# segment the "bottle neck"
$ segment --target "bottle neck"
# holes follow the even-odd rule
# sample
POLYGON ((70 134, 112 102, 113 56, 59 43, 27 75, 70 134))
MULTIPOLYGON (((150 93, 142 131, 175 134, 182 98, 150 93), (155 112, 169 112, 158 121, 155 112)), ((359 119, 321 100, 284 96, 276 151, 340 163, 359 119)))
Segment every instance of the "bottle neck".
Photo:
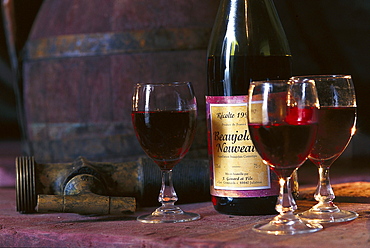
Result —
POLYGON ((272 79, 287 79, 291 77, 291 63, 289 46, 283 29, 277 14, 274 4, 271 0, 222 0, 217 14, 208 49, 207 73, 208 95, 213 96, 224 96, 247 95, 250 81, 272 79))
POLYGON ((287 39, 274 4, 272 0, 222 0, 217 14, 208 49, 208 55, 219 54, 221 49, 231 55, 238 53, 238 55, 259 56, 290 56, 291 54, 287 39))

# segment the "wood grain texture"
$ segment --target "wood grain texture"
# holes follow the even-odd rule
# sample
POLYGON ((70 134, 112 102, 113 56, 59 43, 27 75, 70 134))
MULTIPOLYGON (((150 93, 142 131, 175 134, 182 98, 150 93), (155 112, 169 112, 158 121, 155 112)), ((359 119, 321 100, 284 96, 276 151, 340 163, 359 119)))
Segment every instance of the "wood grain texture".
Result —
POLYGON ((74 159, 78 156, 84 156, 91 160, 100 161, 113 161, 132 160, 144 154, 137 141, 131 123, 131 97, 133 85, 138 82, 159 82, 192 81, 198 102, 199 114, 196 139, 188 156, 205 157, 207 148, 205 116, 206 68, 206 50, 208 43, 208 37, 212 28, 219 1, 178 0, 171 4, 164 0, 158 1, 141 0, 137 1, 112 0, 104 2, 93 0, 45 0, 35 21, 29 40, 23 67, 25 108, 27 123, 27 129, 33 150, 33 154, 40 162, 66 162, 74 159))
MULTIPOLYGON (((22 215, 15 211, 14 189, 0 189, 0 216, 1 220, 0 239, 0 246, 25 247, 142 247, 260 247, 280 248, 287 247, 360 247, 369 247, 370 230, 369 215, 370 203, 341 203, 339 207, 358 212, 360 216, 354 221, 338 224, 325 225, 323 230, 315 233, 290 236, 278 236, 254 233, 251 228, 258 222, 270 220, 273 216, 230 216, 217 213, 210 202, 182 205, 182 209, 201 214, 201 219, 193 222, 170 224, 144 224, 136 221, 136 216, 145 213, 151 212, 153 208, 138 209, 134 215, 120 216, 84 216, 67 213, 22 215)), ((299 208, 298 212, 309 209, 315 202, 311 201, 303 201, 298 201, 299 208)))

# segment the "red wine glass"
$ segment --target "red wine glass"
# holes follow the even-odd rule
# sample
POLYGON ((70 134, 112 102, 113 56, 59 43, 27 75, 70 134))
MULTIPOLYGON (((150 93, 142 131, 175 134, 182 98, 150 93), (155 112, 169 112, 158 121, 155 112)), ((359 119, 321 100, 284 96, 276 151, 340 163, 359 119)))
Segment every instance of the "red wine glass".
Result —
POLYGON ((314 81, 310 80, 272 80, 270 81, 264 81, 252 82, 249 89, 248 120, 248 124, 251 138, 256 149, 265 163, 269 165, 279 178, 280 192, 275 208, 279 215, 269 222, 255 225, 252 229, 258 232, 277 235, 290 235, 320 231, 323 227, 317 223, 311 223, 303 221, 293 212, 298 208, 291 192, 290 180, 292 173, 304 163, 307 158, 316 139, 317 125, 317 112, 319 105, 314 81))
POLYGON ((138 140, 145 153, 160 167, 162 176, 162 184, 158 200, 162 205, 152 213, 138 217, 137 220, 146 223, 172 223, 196 220, 200 218, 199 214, 185 212, 175 205, 178 198, 172 183, 172 168, 185 156, 189 149, 193 140, 194 136, 197 114, 197 106, 193 88, 190 82, 176 82, 172 83, 137 83, 134 89, 132 108, 132 121, 136 134, 138 140))
POLYGON ((308 158, 318 167, 319 179, 314 198, 318 203, 309 210, 300 214, 300 217, 307 220, 323 223, 334 222, 343 222, 352 220, 358 217, 357 212, 348 211, 339 209, 333 202, 335 195, 330 183, 329 170, 334 161, 343 153, 350 141, 356 130, 356 100, 354 86, 350 75, 319 75, 315 76, 304 76, 295 78, 310 79, 315 81, 320 104, 318 128, 318 133, 316 141, 308 158))

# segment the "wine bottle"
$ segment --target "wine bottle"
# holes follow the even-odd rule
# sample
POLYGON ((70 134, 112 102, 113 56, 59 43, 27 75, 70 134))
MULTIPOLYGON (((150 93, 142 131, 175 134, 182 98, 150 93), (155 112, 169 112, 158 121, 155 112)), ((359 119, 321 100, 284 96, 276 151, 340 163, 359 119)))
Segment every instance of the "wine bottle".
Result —
POLYGON ((275 206, 279 189, 277 178, 263 162, 254 147, 249 135, 246 115, 247 111, 247 102, 249 85, 251 81, 273 79, 289 79, 291 75, 291 56, 289 46, 282 26, 272 0, 221 0, 207 51, 207 91, 206 100, 209 156, 211 171, 211 186, 210 190, 214 207, 220 213, 236 215, 248 215, 271 214, 275 213, 275 206))

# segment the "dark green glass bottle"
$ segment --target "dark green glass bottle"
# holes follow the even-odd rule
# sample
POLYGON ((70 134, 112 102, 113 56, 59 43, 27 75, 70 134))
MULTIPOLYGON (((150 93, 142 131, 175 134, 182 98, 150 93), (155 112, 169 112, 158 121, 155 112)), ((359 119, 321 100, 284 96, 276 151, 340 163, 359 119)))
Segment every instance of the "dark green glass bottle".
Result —
POLYGON ((252 215, 271 214, 275 213, 275 206, 279 188, 276 176, 262 161, 251 142, 244 113, 246 114, 248 89, 251 81, 271 79, 289 79, 291 75, 291 56, 289 46, 282 26, 272 0, 221 0, 220 5, 211 36, 207 54, 207 94, 206 98, 207 108, 208 141, 211 172, 211 192, 213 205, 218 212, 226 214, 245 215, 252 215))

